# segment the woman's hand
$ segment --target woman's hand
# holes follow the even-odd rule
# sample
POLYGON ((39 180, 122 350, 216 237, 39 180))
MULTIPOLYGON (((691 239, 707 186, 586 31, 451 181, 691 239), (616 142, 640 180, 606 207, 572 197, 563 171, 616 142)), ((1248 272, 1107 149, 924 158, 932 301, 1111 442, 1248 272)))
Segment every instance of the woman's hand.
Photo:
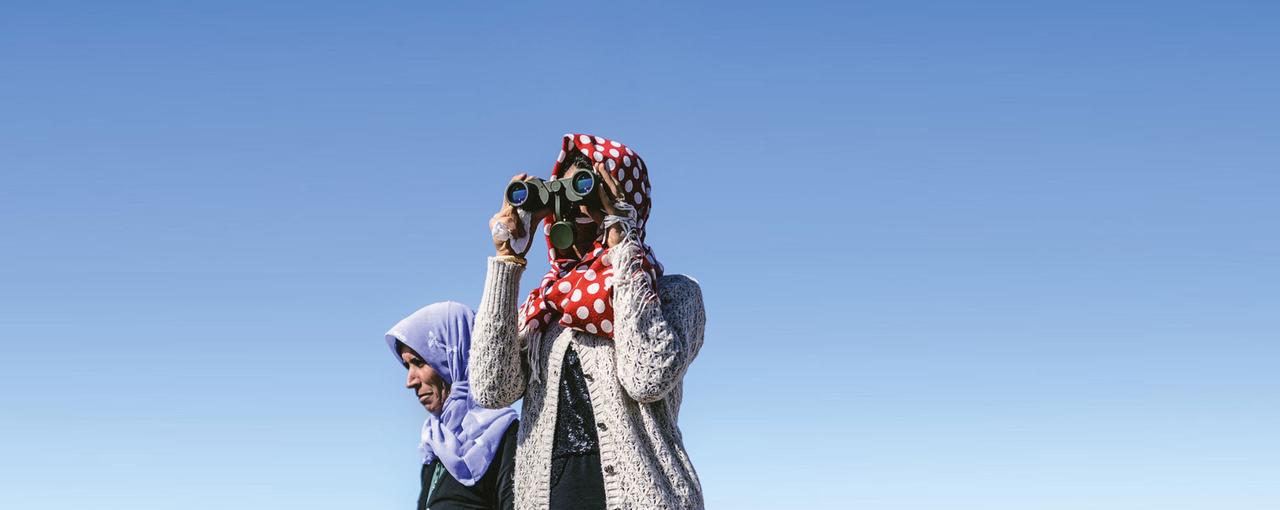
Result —
MULTIPOLYGON (((597 187, 597 193, 603 212, 608 215, 621 216, 626 216, 628 212, 619 210, 613 205, 619 201, 626 202, 621 192, 616 179, 607 169, 603 163, 595 163, 594 169, 605 185, 597 187)), ((606 236, 606 247, 612 247, 621 243, 625 238, 626 232, 621 224, 615 223, 609 227, 606 236)))
MULTIPOLYGON (((523 243, 523 252, 519 252, 511 245, 514 241, 525 238, 529 233, 519 211, 514 207, 507 203, 504 197, 499 210, 489 221, 490 230, 493 236, 493 242, 498 256, 515 256, 524 257, 532 243, 523 243)), ((527 228, 533 228, 540 222, 543 215, 535 214, 527 228)), ((532 179, 525 172, 513 177, 510 182, 532 179)))

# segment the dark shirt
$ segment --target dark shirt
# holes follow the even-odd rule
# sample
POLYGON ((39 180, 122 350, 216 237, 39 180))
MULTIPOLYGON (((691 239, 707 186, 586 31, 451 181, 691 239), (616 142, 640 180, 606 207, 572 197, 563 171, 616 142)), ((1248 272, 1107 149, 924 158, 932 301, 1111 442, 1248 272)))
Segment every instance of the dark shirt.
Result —
POLYGON ((465 486, 445 470, 434 492, 430 488, 434 472, 439 460, 423 466, 421 473, 422 488, 417 505, 418 510, 501 510, 510 510, 514 508, 513 485, 513 477, 517 439, 518 421, 513 421, 504 434, 494 458, 482 477, 474 486, 465 486))
POLYGON ((552 460, 550 508, 558 510, 592 510, 605 508, 605 501, 596 422, 587 386, 587 381, 576 352, 570 346, 564 358, 558 398, 555 434, 552 451, 552 460))
POLYGON ((583 455, 599 451, 596 423, 586 380, 578 356, 573 348, 569 347, 563 360, 558 399, 555 434, 552 453, 553 459, 577 455, 583 455))

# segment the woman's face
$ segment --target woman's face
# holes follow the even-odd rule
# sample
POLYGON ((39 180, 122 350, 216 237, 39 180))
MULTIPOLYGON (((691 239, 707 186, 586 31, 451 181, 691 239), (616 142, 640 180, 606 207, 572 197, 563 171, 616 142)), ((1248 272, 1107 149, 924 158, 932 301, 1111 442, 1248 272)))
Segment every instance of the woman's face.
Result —
POLYGON ((406 387, 414 392, 419 402, 428 412, 438 415, 442 410, 449 393, 449 388, 437 372, 411 349, 401 343, 398 347, 402 361, 408 368, 406 387))
POLYGON ((580 258, 592 249, 594 242, 599 237, 600 227, 605 215, 598 208, 585 205, 578 205, 578 213, 573 220, 574 224, 574 243, 570 249, 574 251, 572 258, 580 258))

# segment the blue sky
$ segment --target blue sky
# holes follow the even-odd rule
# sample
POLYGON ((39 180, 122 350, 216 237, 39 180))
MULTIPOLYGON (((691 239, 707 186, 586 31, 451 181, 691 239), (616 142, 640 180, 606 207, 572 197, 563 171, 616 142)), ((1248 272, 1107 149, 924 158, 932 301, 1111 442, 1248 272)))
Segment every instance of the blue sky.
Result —
POLYGON ((470 2, 48 2, 0 5, 0 491, 0 508, 141 509, 407 508, 417 495, 416 436, 422 415, 381 335, 412 310, 437 300, 478 301, 488 245, 486 224, 511 173, 547 173, 563 132, 587 132, 622 140, 646 157, 655 187, 650 240, 668 269, 700 279, 710 316, 705 347, 686 378, 681 427, 712 508, 1019 509, 1268 509, 1280 506, 1280 294, 1280 79, 1277 5, 1271 2, 784 2, 493 5, 470 2))

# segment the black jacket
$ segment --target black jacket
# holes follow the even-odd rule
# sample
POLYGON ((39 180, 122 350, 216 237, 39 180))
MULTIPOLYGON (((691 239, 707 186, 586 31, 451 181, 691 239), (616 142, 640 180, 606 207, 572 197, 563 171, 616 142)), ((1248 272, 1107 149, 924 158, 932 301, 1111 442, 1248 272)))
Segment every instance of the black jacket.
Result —
POLYGON ((452 475, 445 471, 434 493, 430 493, 430 502, 428 498, 432 477, 439 459, 422 467, 421 476, 422 487, 417 506, 418 510, 512 510, 514 505, 513 486, 513 477, 517 439, 518 421, 513 421, 505 432, 494 458, 482 477, 474 486, 466 486, 457 481, 452 475))

